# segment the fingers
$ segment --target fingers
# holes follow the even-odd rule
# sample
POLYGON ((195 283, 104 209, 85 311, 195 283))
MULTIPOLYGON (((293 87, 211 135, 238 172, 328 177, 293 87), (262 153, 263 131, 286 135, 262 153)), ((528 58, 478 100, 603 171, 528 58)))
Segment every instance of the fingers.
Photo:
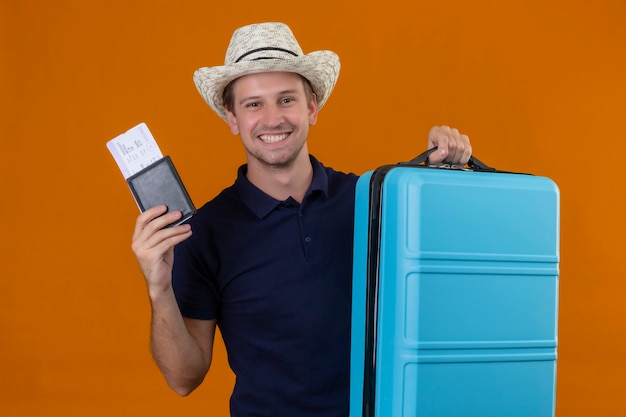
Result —
MULTIPOLYGON (((164 205, 160 205, 151 208, 147 210, 140 214, 137 218, 133 235, 133 240, 135 240, 139 235, 146 227, 153 220, 161 216, 167 211, 167 207, 164 205)), ((168 213, 169 216, 173 215, 173 213, 168 213)))
POLYGON ((428 138, 428 147, 431 148, 437 146, 438 150, 429 156, 429 163, 434 164, 438 164, 445 163, 455 165, 460 165, 464 166, 468 161, 472 153, 470 142, 468 136, 460 133, 457 129, 446 126, 435 126, 430 130, 428 138))
POLYGON ((191 227, 187 224, 166 228, 166 226, 179 220, 182 216, 181 211, 176 211, 165 213, 168 209, 164 206, 158 206, 145 211, 139 215, 137 219, 132 239, 132 248, 139 260, 149 260, 162 257, 165 252, 191 235, 191 227))

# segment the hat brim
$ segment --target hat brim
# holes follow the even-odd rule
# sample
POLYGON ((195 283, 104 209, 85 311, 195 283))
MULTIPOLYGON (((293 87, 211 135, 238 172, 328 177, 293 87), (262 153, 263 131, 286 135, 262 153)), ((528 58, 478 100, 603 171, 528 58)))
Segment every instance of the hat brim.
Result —
POLYGON ((306 55, 285 59, 266 59, 254 61, 244 61, 231 65, 199 68, 194 74, 194 82, 200 94, 206 102, 222 119, 227 120, 222 96, 224 88, 232 81, 245 75, 266 72, 290 72, 300 74, 309 81, 317 97, 318 109, 322 107, 330 95, 336 83, 339 74, 340 64, 338 55, 331 51, 314 51, 306 55))

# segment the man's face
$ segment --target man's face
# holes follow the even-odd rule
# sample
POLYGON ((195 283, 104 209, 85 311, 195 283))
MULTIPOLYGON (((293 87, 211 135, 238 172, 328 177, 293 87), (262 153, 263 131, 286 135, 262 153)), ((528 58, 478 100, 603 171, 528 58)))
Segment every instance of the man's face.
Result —
POLYGON ((246 150, 249 165, 257 163, 278 168, 290 166, 302 152, 308 153, 306 142, 310 125, 314 125, 317 118, 317 105, 315 97, 308 101, 302 79, 298 74, 282 72, 268 72, 247 75, 237 79, 233 86, 233 109, 226 111, 231 132, 239 135, 246 150))

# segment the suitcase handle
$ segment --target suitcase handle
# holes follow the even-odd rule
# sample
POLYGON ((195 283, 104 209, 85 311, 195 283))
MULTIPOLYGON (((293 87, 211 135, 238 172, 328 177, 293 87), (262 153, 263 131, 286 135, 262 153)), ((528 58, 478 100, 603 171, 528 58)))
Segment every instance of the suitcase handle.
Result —
MULTIPOLYGON (((468 161, 467 165, 471 170, 476 171, 487 171, 491 172, 496 171, 496 169, 488 166, 476 158, 472 155, 468 161)), ((425 164, 428 158, 432 153, 439 148, 435 146, 436 147, 431 148, 409 161, 401 164, 404 165, 420 165, 425 164)), ((463 167, 454 165, 450 165, 446 164, 440 168, 463 169, 463 167)))

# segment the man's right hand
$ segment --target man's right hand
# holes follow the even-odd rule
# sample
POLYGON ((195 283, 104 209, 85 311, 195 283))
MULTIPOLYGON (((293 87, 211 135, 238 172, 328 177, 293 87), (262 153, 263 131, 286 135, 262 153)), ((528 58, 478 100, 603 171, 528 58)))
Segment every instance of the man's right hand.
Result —
POLYGON ((138 216, 136 223, 131 246, 146 279, 151 297, 170 289, 171 283, 173 260, 173 249, 175 245, 190 237, 192 233, 190 225, 186 224, 165 228, 169 224, 178 221, 183 215, 179 210, 168 213, 166 205, 160 205, 147 210, 138 216))

